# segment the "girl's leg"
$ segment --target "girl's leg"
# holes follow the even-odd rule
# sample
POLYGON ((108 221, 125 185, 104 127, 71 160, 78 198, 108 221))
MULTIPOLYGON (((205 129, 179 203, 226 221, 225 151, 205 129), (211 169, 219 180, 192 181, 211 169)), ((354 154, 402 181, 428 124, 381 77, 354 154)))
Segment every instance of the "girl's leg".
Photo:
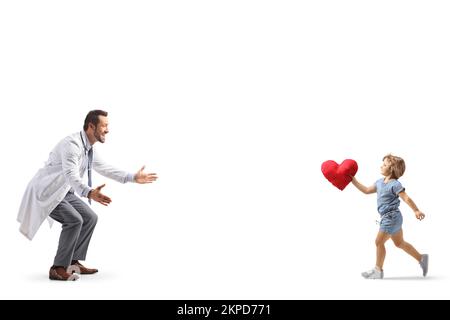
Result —
POLYGON ((410 244, 403 239, 403 232, 401 228, 400 231, 399 231, 393 235, 391 237, 394 243, 397 247, 402 249, 407 253, 413 257, 419 262, 421 261, 422 255, 410 244))
POLYGON ((378 267, 380 271, 382 271, 385 257, 386 254, 385 243, 390 237, 390 235, 386 233, 379 231, 376 238, 375 242, 376 248, 376 267, 378 267))

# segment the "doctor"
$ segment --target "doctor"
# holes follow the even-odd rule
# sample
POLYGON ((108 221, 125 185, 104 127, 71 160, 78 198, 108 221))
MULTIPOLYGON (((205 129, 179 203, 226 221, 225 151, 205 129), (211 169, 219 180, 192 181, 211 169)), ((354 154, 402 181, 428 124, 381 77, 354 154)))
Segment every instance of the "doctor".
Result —
POLYGON ((28 238, 32 240, 43 221, 49 217, 61 223, 62 227, 59 243, 53 266, 50 268, 49 275, 50 280, 77 280, 78 276, 70 271, 74 269, 81 274, 93 274, 99 270, 85 267, 78 261, 85 260, 90 240, 97 221, 97 216, 90 206, 80 199, 77 195, 87 198, 106 206, 111 202, 110 198, 101 192, 105 184, 92 189, 91 168, 102 175, 122 183, 133 182, 142 184, 151 183, 157 179, 157 175, 153 173, 144 173, 144 166, 135 174, 119 170, 103 162, 93 147, 96 142, 105 143, 105 137, 108 132, 108 113, 101 110, 92 110, 86 116, 83 129, 61 140, 51 152, 48 160, 43 167, 35 175, 26 188, 19 211, 20 232, 28 238), (88 184, 86 185, 82 178, 86 171, 88 172, 88 184))

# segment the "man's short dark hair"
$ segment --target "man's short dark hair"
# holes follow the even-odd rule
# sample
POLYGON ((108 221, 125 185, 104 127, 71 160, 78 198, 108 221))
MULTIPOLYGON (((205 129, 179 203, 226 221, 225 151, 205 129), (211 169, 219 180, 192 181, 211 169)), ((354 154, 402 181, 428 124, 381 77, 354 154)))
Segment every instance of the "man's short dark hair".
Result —
POLYGON ((91 123, 95 125, 96 127, 99 122, 99 116, 105 116, 105 118, 108 114, 108 112, 101 110, 90 110, 85 119, 83 130, 84 128, 85 132, 88 128, 88 124, 91 123))

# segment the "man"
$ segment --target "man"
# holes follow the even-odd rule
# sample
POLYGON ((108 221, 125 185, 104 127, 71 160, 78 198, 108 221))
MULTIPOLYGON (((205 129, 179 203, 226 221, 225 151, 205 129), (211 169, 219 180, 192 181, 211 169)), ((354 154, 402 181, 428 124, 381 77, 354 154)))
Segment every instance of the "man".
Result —
POLYGON ((105 137, 108 132, 108 113, 101 110, 93 110, 88 113, 85 119, 83 130, 67 137, 60 141, 52 151, 46 164, 41 168, 30 182, 23 197, 17 220, 21 223, 20 230, 28 239, 32 240, 43 221, 49 217, 61 223, 62 227, 58 248, 53 265, 50 269, 48 277, 52 280, 77 280, 78 276, 71 271, 75 270, 81 274, 93 274, 99 270, 85 267, 78 261, 85 260, 90 240, 97 221, 97 216, 89 205, 76 196, 85 197, 106 206, 111 202, 110 198, 102 193, 103 185, 91 189, 91 169, 95 170, 102 175, 122 183, 133 182, 142 184, 151 183, 157 179, 156 173, 145 173, 143 167, 135 174, 128 173, 117 169, 103 162, 93 147, 96 142, 105 143, 105 137), (88 184, 86 185, 82 178, 86 171, 88 171, 88 184))

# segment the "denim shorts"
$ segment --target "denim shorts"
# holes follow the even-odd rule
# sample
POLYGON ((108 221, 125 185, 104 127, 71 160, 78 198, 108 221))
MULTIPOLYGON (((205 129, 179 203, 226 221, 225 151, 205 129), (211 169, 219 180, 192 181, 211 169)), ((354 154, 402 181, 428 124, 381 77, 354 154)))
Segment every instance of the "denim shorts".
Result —
POLYGON ((402 227, 403 220, 402 215, 400 211, 393 211, 385 213, 381 216, 380 227, 379 231, 392 235, 398 232, 402 227))

